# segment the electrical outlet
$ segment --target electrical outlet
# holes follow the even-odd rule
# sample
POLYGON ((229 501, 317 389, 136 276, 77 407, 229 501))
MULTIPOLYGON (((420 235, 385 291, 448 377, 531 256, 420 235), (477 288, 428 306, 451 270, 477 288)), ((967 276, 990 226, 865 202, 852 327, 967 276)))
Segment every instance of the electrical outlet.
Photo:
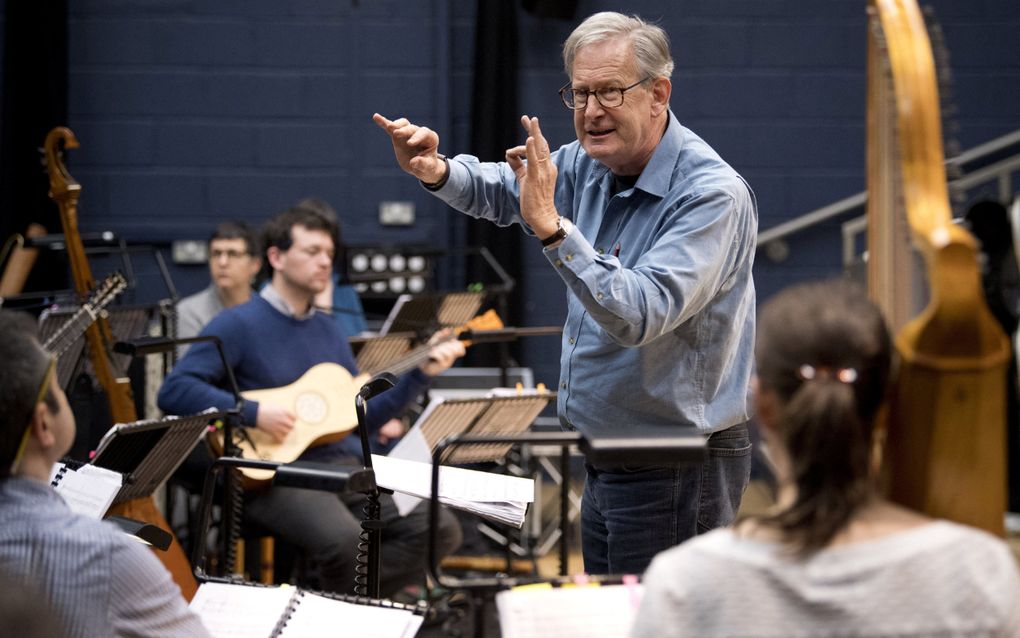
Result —
POLYGON ((415 220, 415 206, 413 202, 407 201, 384 201, 379 203, 379 222, 383 225, 412 225, 415 220))

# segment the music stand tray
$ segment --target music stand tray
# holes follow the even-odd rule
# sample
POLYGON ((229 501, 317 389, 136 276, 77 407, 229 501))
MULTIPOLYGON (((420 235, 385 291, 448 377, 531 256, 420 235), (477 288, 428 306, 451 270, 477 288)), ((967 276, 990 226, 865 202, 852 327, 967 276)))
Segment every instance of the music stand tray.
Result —
POLYGON ((122 473, 126 477, 124 485, 113 501, 115 505, 134 499, 151 496, 155 490, 171 476, 203 437, 212 421, 224 418, 225 412, 210 410, 193 416, 146 420, 114 425, 101 440, 91 464, 122 473))
POLYGON ((431 332, 438 328, 461 326, 477 315, 487 293, 482 292, 458 292, 429 294, 415 296, 404 294, 398 298, 380 331, 380 335, 396 332, 412 332, 416 333, 431 332))
MULTIPOLYGON (((414 425, 408 435, 422 437, 430 453, 446 438, 455 434, 490 435, 511 435, 521 433, 528 429, 549 402, 555 400, 557 394, 548 392, 532 392, 519 395, 450 399, 437 398, 432 401, 414 425), (417 430, 419 434, 412 435, 417 430)), ((445 451, 440 461, 444 464, 462 464, 502 460, 511 447, 513 443, 494 443, 490 444, 452 448, 445 451)), ((430 457, 425 459, 417 458, 412 460, 432 461, 430 457)), ((393 456, 401 456, 399 452, 393 456)))
POLYGON ((373 374, 387 369, 390 364, 399 360, 411 350, 412 342, 415 335, 411 333, 392 333, 384 335, 367 337, 359 337, 350 339, 351 346, 355 353, 358 368, 362 373, 373 374))

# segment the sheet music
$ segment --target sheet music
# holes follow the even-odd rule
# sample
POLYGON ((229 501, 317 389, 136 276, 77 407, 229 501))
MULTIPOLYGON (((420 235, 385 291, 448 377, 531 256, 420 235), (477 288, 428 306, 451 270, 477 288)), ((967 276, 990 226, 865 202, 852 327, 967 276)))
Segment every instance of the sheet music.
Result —
POLYGON ((218 583, 204 583, 199 588, 189 606, 201 619, 211 635, 215 638, 246 638, 254 636, 271 636, 284 615, 296 591, 289 587, 268 588, 218 583))
MULTIPOLYGON (((519 527, 523 524, 528 502, 534 502, 534 480, 441 465, 439 472, 439 502, 519 527)), ((374 455, 372 459, 377 485, 421 498, 430 498, 432 464, 374 455)))
POLYGON ((287 638, 314 638, 333 634, 355 636, 362 638, 413 638, 425 618, 409 610, 384 606, 377 601, 359 604, 337 600, 286 586, 278 587, 263 587, 241 584, 203 583, 188 607, 200 617, 213 638, 239 638, 281 636, 287 638))
POLYGON ((356 604, 304 592, 299 597, 291 616, 280 635, 287 638, 319 638, 330 633, 327 628, 342 628, 343 635, 354 636, 361 638, 402 638, 407 635, 408 628, 413 625, 415 633, 425 618, 408 610, 356 604))
POLYGON ((98 520, 103 518, 122 486, 123 477, 120 473, 86 464, 76 471, 61 463, 56 463, 51 473, 51 482, 55 490, 75 513, 98 520))
POLYGON ((641 585, 636 583, 628 585, 613 585, 574 587, 528 587, 499 592, 496 596, 502 638, 559 638, 563 636, 583 636, 587 638, 623 638, 627 636, 634 620, 642 591, 641 585))

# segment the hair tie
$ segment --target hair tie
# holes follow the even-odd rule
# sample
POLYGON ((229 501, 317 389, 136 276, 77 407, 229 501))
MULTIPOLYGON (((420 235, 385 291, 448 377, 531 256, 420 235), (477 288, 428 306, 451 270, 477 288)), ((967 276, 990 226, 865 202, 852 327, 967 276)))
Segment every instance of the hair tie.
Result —
POLYGON ((821 366, 817 367, 806 364, 799 366, 798 372, 798 376, 805 381, 817 379, 834 379, 845 384, 852 384, 858 379, 858 372, 853 367, 835 368, 821 366))

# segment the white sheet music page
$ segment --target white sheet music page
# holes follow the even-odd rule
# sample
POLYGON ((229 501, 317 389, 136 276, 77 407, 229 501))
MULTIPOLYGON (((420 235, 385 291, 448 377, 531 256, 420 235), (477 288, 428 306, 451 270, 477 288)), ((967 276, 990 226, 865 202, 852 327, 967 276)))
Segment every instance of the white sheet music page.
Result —
POLYGON ((408 610, 350 603, 306 592, 302 592, 291 616, 285 624, 281 636, 288 638, 317 638, 331 634, 331 630, 338 630, 336 635, 357 636, 361 638, 404 638, 409 625, 420 626, 423 616, 417 616, 408 610))
MULTIPOLYGON (((441 466, 439 472, 439 499, 441 503, 469 511, 520 527, 523 523, 528 503, 534 502, 534 480, 448 466, 441 466)), ((432 464, 374 455, 372 459, 377 482, 379 486, 423 498, 430 498, 432 464)))
POLYGON ((522 588, 499 592, 496 596, 502 638, 558 638, 564 636, 583 636, 587 638, 625 638, 628 634, 640 602, 641 584, 624 585, 592 586, 573 588, 522 588))
POLYGON ((259 587, 218 583, 202 583, 189 606, 201 619, 213 638, 246 638, 254 636, 270 637, 283 618, 297 589, 286 587, 259 587))
POLYGON ((98 520, 103 518, 122 486, 123 477, 120 473, 86 464, 76 471, 59 463, 55 465, 51 481, 56 480, 55 490, 75 513, 98 520))

